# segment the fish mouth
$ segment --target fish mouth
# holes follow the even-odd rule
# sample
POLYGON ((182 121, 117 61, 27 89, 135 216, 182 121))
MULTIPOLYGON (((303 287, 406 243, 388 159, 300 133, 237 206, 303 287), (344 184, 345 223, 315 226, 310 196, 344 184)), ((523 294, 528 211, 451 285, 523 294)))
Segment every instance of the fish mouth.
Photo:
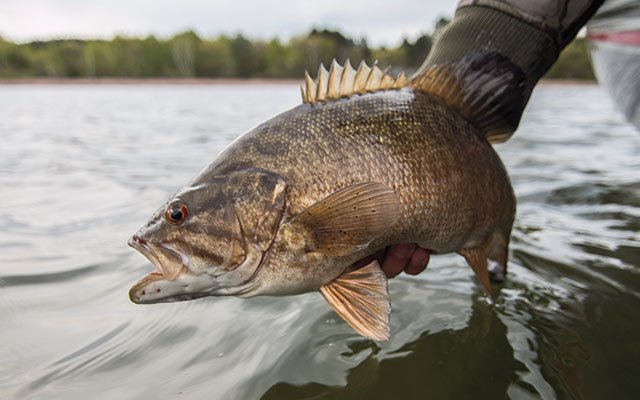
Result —
POLYGON ((154 265, 155 270, 141 278, 129 289, 129 299, 136 304, 149 304, 165 302, 173 302, 189 300, 210 296, 236 295, 242 297, 250 297, 250 293, 256 285, 256 278, 265 260, 265 254, 260 251, 252 251, 250 257, 246 257, 244 261, 234 269, 233 276, 208 272, 195 272, 188 268, 189 258, 178 246, 171 243, 151 243, 134 234, 127 243, 147 258, 154 265))
POLYGON ((169 244, 152 244, 134 234, 128 241, 128 245, 135 249, 148 259, 154 267, 153 271, 139 279, 129 291, 129 296, 132 302, 140 304, 185 300, 195 298, 197 293, 185 293, 185 288, 190 286, 184 282, 191 276, 186 265, 189 259, 169 244))
POLYGON ((145 240, 140 238, 136 235, 134 235, 128 240, 128 245, 138 251, 150 261, 156 270, 155 272, 152 272, 152 274, 158 274, 163 275, 162 270, 160 265, 160 261, 153 251, 151 249, 149 245, 145 240))
POLYGON ((173 246, 165 244, 154 245, 136 235, 134 235, 128 240, 128 245, 135 249, 147 258, 155 268, 154 273, 159 274, 169 280, 174 280, 179 275, 187 269, 188 258, 176 250, 173 246))

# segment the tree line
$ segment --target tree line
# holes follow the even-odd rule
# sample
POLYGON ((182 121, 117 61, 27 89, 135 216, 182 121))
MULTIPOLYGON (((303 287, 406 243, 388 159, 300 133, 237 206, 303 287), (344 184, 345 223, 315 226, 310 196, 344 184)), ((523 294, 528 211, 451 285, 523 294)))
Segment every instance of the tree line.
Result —
MULTIPOLYGON (((404 39, 398 47, 370 47, 365 39, 354 40, 337 31, 324 29, 314 29, 307 34, 295 37, 286 42, 278 40, 250 40, 242 35, 230 36, 222 35, 215 38, 202 38, 192 31, 183 32, 168 39, 159 39, 153 36, 142 38, 116 36, 110 40, 87 40, 67 39, 16 43, 0 38, 0 78, 27 78, 31 77, 72 78, 126 77, 137 78, 169 77, 246 78, 301 78, 304 70, 315 71, 321 63, 328 65, 334 57, 342 63, 348 58, 355 67, 362 59, 370 63, 377 59, 380 66, 392 66, 395 72, 411 72, 418 68, 432 47, 434 36, 448 22, 444 18, 437 22, 434 35, 424 34, 414 40, 404 39)), ((548 74, 547 78, 572 79, 594 79, 584 39, 577 39, 564 52, 548 74)))

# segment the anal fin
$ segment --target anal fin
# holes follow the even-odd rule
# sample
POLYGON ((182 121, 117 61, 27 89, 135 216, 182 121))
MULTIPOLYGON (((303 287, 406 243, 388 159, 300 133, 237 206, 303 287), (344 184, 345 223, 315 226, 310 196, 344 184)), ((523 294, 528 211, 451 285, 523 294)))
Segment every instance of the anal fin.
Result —
POLYGON ((390 336, 390 308, 387 279, 377 261, 374 261, 364 267, 344 274, 328 284, 320 288, 321 293, 332 308, 342 318, 359 334, 376 341, 387 341, 390 336))
POLYGON ((459 252, 466 260, 475 273, 478 280, 482 285, 487 295, 492 296, 492 291, 488 266, 488 248, 487 244, 476 247, 463 249, 459 252))

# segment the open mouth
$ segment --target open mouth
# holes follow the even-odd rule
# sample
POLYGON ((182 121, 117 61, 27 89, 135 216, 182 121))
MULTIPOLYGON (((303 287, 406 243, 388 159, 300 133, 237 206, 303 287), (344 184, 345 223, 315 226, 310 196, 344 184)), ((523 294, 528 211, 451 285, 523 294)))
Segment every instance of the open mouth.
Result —
POLYGON ((174 280, 186 268, 184 264, 184 256, 169 246, 152 244, 134 234, 127 243, 142 254, 151 262, 155 270, 148 275, 158 275, 168 280, 174 280))
POLYGON ((136 250, 146 257, 153 265, 156 271, 152 272, 153 273, 162 275, 162 270, 160 266, 160 261, 151 250, 150 246, 148 244, 145 240, 140 238, 136 235, 134 235, 128 240, 128 245, 136 250))
POLYGON ((178 249, 168 244, 159 244, 151 243, 136 235, 129 239, 128 244, 147 258, 153 265, 155 270, 139 279, 132 287, 129 292, 129 297, 134 303, 143 304, 184 300, 190 299, 184 292, 186 285, 182 279, 189 276, 186 265, 188 262, 188 258, 180 253, 178 249), (182 274, 183 278, 179 278, 182 274))
POLYGON ((189 267, 191 262, 189 249, 188 245, 178 242, 152 242, 134 234, 129 240, 128 244, 147 258, 156 269, 142 277, 129 289, 129 297, 132 302, 139 304, 148 304, 189 300, 202 297, 233 294, 244 294, 250 285, 252 287, 256 284, 253 281, 263 260, 263 252, 252 252, 252 256, 246 259, 235 269, 234 276, 223 277, 211 273, 194 271, 189 267))

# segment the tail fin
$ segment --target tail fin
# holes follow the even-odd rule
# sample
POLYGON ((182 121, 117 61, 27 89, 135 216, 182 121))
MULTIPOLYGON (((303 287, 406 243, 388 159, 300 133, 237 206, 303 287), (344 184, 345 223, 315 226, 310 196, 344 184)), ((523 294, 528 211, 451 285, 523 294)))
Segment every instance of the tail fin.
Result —
POLYGON ((428 93, 439 98, 448 106, 460 113, 482 132, 490 143, 500 143, 509 139, 517 127, 521 115, 526 104, 525 77, 521 69, 499 53, 478 52, 470 54, 455 62, 431 66, 417 73, 411 80, 411 86, 418 90, 428 93))

